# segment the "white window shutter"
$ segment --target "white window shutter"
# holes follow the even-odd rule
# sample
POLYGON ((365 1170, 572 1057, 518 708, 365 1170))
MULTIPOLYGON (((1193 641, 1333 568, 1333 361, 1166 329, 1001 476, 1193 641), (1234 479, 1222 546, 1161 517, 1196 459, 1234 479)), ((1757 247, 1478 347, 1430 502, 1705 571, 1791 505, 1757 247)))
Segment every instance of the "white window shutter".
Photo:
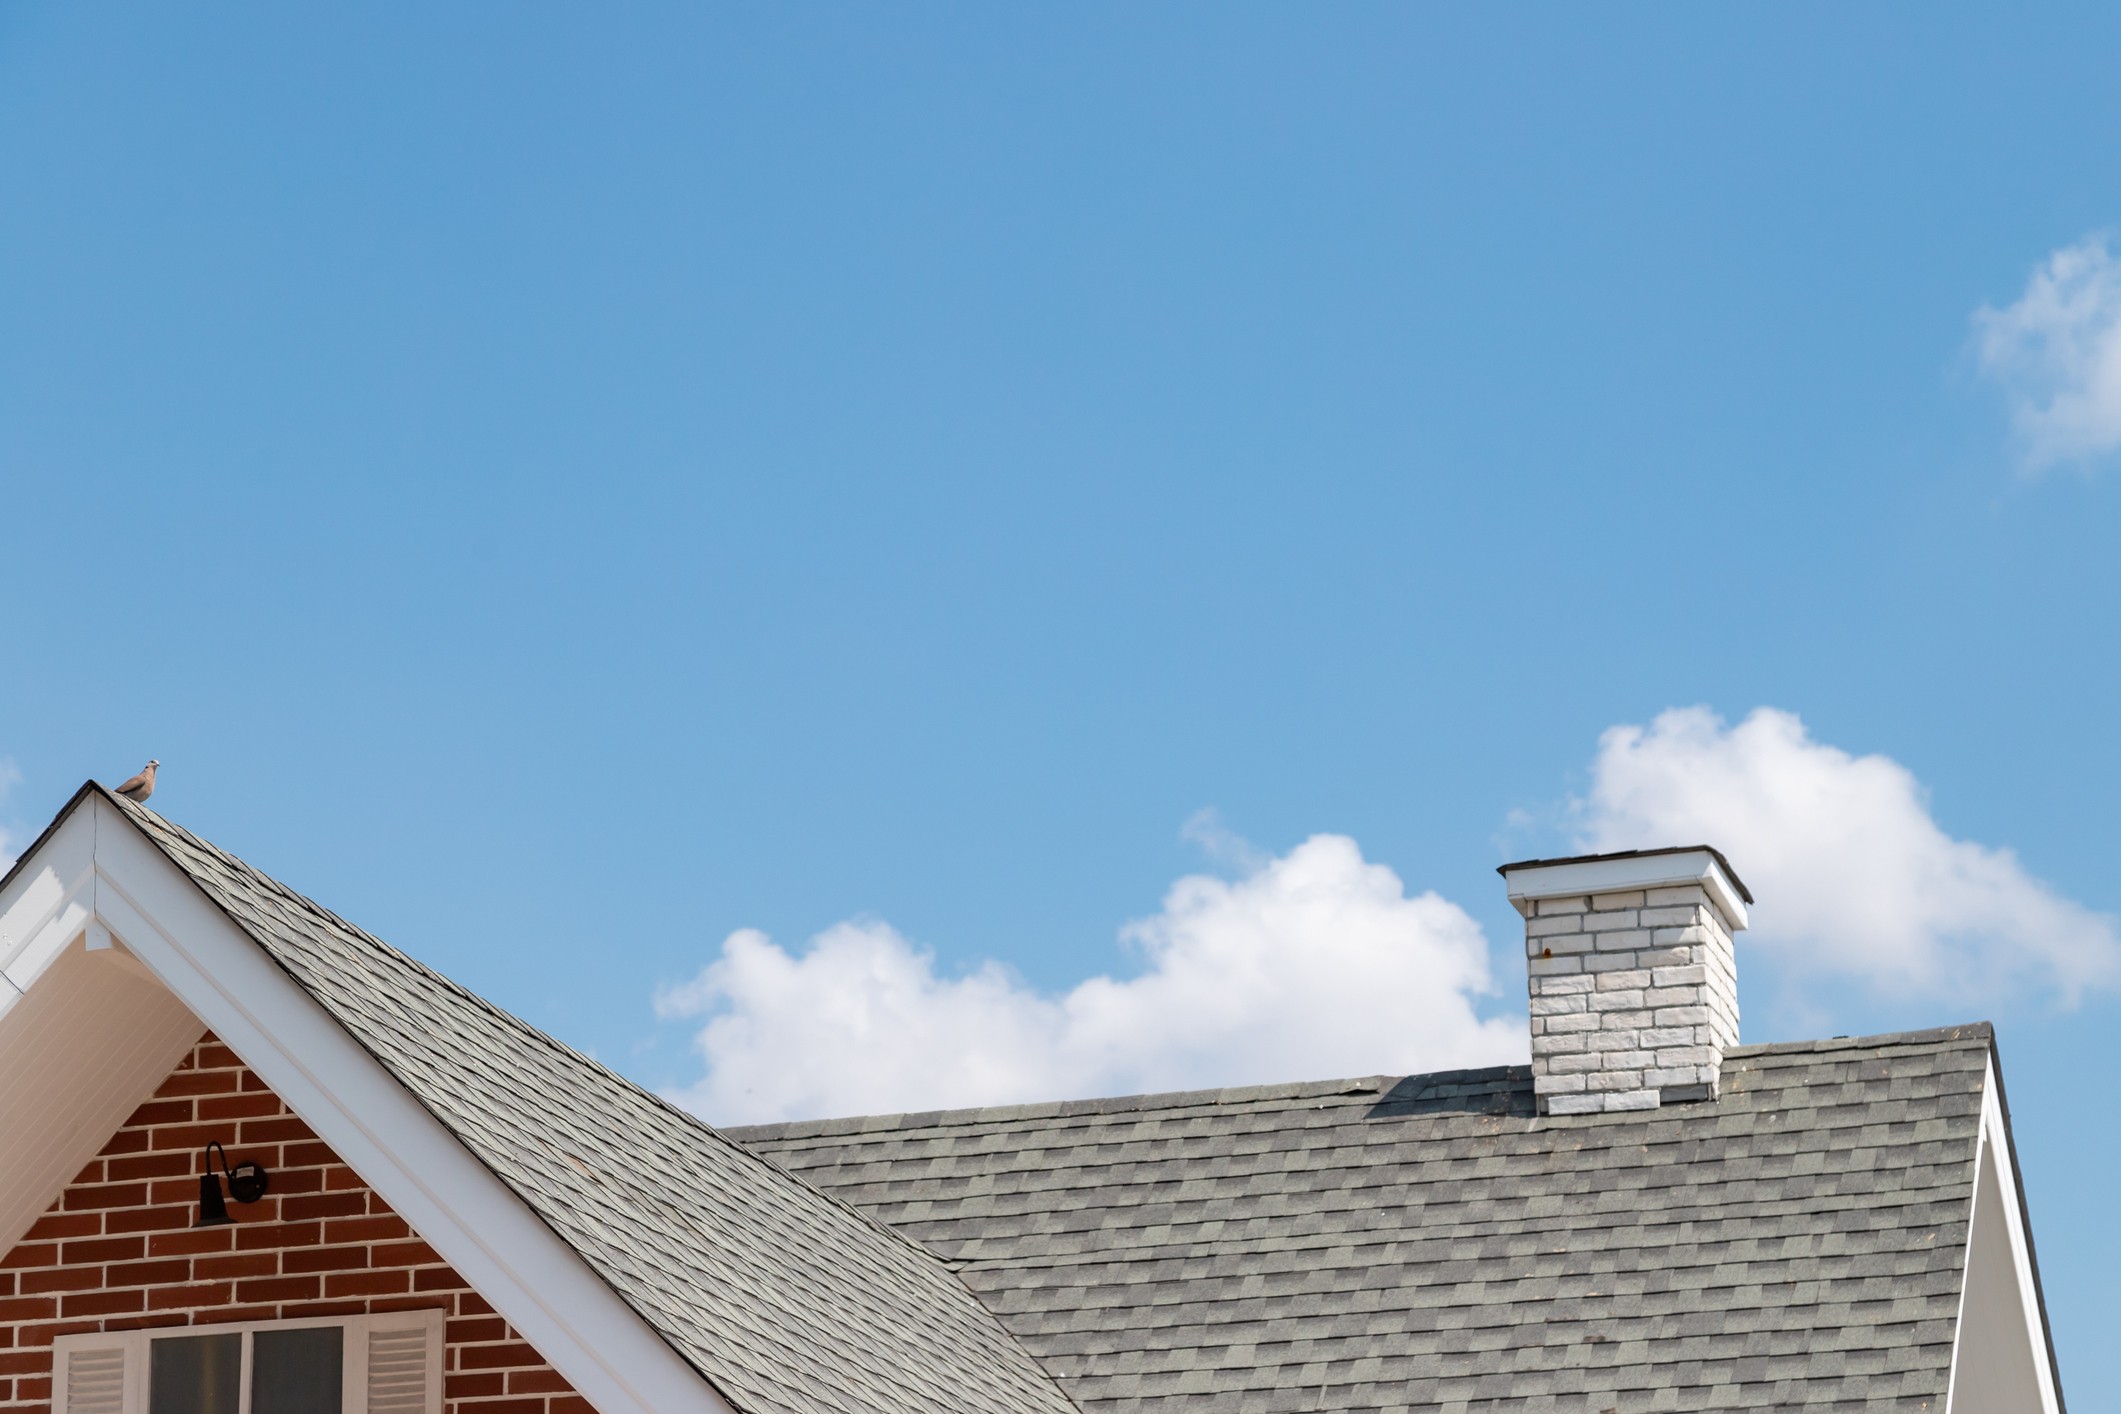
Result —
POLYGON ((53 1414, 134 1414, 144 1402, 144 1390, 137 1389, 141 1378, 133 1352, 140 1342, 123 1335, 66 1337, 54 1343, 53 1414))
POLYGON ((366 1335, 365 1414, 442 1414, 443 1314, 440 1310, 378 1314, 368 1318, 366 1335))

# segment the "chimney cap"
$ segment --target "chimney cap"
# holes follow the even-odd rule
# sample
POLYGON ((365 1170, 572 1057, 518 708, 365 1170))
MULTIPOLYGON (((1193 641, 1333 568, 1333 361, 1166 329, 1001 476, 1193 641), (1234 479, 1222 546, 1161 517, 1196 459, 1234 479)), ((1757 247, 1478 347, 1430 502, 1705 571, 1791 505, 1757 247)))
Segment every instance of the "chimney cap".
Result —
POLYGON ((1530 901, 1541 898, 1700 883, 1707 887, 1735 931, 1744 929, 1748 923, 1745 905, 1753 903, 1752 896, 1722 853, 1712 846, 1702 844, 1519 861, 1498 866, 1497 872, 1504 877, 1511 903, 1528 914, 1530 901))

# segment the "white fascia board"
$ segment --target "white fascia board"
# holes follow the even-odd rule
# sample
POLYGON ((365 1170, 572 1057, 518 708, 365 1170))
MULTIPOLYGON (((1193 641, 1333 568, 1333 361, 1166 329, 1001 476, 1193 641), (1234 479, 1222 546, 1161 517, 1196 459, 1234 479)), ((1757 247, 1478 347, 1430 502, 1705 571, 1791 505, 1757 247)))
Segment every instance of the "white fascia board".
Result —
POLYGON ((0 898, 0 1013, 4 1013, 73 939, 80 936, 94 915, 93 880, 96 822, 91 811, 78 809, 40 845, 34 858, 25 861, 0 898))
POLYGON ((734 1414, 699 1373, 308 994, 107 801, 97 798, 80 814, 103 817, 94 842, 98 915, 119 941, 251 1068, 602 1414, 734 1414))
POLYGON ((1742 896, 1714 855, 1706 850, 1685 851, 1615 858, 1572 860, 1510 869, 1505 879, 1508 898, 1521 914, 1530 914, 1530 904, 1538 899, 1698 884, 1705 888, 1734 933, 1748 928, 1748 914, 1742 896))
MULTIPOLYGON (((1969 1211, 1967 1250, 1971 1259, 1977 1225, 1986 1217, 2000 1218, 2007 1230, 2020 1303, 2026 1322, 2040 1401, 2038 1414, 2061 1414, 2051 1336, 2046 1327, 2045 1309, 2033 1267, 2030 1243, 2025 1224, 2026 1204, 2002 1103, 1993 1050, 1985 1066, 1980 1129, 1973 1174, 1975 1200, 1969 1211), (1984 1214, 1979 1207, 1980 1179, 1984 1165, 1992 1156, 2005 1190, 1996 1213, 1984 1214)), ((1945 1414, 1953 1414, 1958 1378, 1958 1359, 1964 1339, 1971 1260, 1963 1273, 1959 1313, 1955 1322, 1953 1362, 1945 1404, 1945 1414)))

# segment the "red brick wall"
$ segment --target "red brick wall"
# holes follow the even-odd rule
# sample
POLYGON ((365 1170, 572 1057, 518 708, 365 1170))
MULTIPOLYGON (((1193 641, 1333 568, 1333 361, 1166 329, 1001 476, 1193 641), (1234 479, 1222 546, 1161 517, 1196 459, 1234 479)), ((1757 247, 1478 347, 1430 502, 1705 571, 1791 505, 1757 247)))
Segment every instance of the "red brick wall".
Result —
POLYGON ((590 1406, 240 1061, 209 1033, 141 1105, 0 1264, 0 1414, 50 1414, 52 1339, 62 1333, 417 1309, 447 1311, 445 1397, 450 1414, 592 1414, 590 1406), (270 1170, 270 1192, 255 1205, 229 1204, 233 1226, 195 1229, 201 1151, 217 1139, 234 1163, 255 1159, 270 1170))

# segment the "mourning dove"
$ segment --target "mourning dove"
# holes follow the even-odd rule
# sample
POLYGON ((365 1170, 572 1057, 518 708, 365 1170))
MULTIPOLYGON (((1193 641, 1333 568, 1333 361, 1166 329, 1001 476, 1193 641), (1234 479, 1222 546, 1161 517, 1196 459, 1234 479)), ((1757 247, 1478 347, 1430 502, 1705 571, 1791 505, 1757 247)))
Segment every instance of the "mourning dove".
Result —
POLYGON ((142 771, 116 788, 116 793, 138 803, 145 803, 153 793, 159 761, 151 759, 142 771))

